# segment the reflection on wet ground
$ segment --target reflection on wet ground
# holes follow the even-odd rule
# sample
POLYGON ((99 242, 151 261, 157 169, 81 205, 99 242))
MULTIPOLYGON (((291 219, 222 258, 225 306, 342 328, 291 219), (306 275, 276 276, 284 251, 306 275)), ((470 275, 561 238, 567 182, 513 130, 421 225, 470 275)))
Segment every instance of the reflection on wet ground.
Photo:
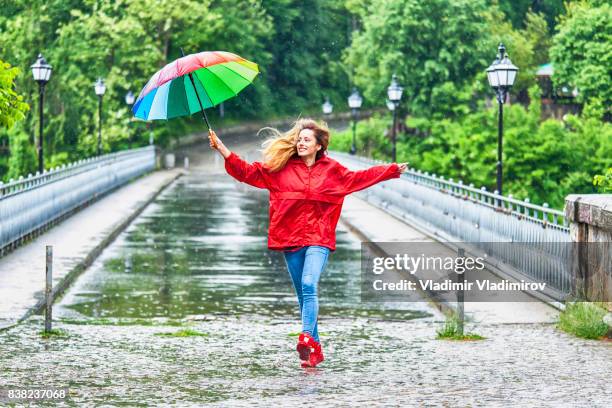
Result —
POLYGON ((417 406, 573 406, 575 401, 588 401, 588 406, 606 406, 612 399, 608 376, 612 369, 612 346, 569 338, 548 325, 478 326, 478 331, 487 341, 458 343, 433 340, 441 316, 425 302, 388 305, 361 303, 359 293, 359 241, 341 228, 338 232, 338 246, 320 282, 320 330, 326 361, 317 369, 301 370, 294 348, 300 325, 296 301, 281 253, 266 250, 267 193, 243 189, 228 177, 191 173, 171 186, 125 231, 77 281, 55 308, 56 327, 64 330, 67 336, 42 340, 38 334, 43 322, 37 317, 0 335, 0 378, 2 386, 69 387, 73 402, 86 405, 163 406, 174 404, 185 406, 209 404, 223 406, 287 406, 295 404, 417 406), (162 336, 186 330, 198 336, 162 336))
MULTIPOLYGON (((77 318, 181 318, 192 315, 222 315, 253 314, 278 318, 298 317, 297 304, 282 253, 267 250, 267 191, 238 188, 236 182, 225 176, 208 176, 196 173, 182 178, 166 191, 139 217, 80 279, 61 303, 61 316, 77 318)), ((365 316, 393 319, 431 318, 433 310, 424 303, 404 304, 401 309, 389 309, 375 303, 368 305, 360 301, 360 241, 342 229, 338 233, 338 245, 320 282, 321 318, 365 316)))

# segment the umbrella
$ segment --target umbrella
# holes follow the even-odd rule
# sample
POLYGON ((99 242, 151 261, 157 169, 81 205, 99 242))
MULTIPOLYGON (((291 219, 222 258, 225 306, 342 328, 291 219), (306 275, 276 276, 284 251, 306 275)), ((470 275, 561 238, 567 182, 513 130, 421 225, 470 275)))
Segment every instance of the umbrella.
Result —
POLYGON ((211 128, 205 110, 233 97, 252 82, 259 72, 257 64, 230 52, 218 51, 206 51, 181 57, 170 63, 154 74, 141 91, 133 107, 133 112, 136 117, 147 120, 169 119, 182 116, 186 116, 201 111, 209 131, 211 128))

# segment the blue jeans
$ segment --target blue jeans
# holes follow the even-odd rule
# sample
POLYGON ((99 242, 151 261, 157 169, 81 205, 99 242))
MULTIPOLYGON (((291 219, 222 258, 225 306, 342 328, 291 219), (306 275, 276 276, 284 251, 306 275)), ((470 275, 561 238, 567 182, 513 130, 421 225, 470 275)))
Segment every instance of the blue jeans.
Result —
POLYGON ((294 288, 297 294, 302 322, 302 332, 308 333, 313 337, 315 341, 319 342, 319 337, 317 325, 318 309, 319 309, 317 293, 317 287, 319 279, 326 266, 330 250, 328 248, 320 246, 306 246, 292 252, 288 251, 284 251, 284 255, 288 270, 292 280, 294 288))

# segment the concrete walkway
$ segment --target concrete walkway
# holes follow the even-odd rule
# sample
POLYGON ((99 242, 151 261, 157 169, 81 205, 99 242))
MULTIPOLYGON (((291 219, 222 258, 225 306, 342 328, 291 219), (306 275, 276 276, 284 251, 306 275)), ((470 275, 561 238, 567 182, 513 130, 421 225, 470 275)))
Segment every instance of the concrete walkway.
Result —
POLYGON ((43 303, 45 279, 45 245, 53 245, 53 287, 61 291, 82 271, 89 266, 95 258, 146 206, 165 187, 182 174, 180 169, 154 171, 135 180, 109 194, 55 226, 26 245, 22 246, 0 259, 0 329, 10 327, 37 310, 43 303))

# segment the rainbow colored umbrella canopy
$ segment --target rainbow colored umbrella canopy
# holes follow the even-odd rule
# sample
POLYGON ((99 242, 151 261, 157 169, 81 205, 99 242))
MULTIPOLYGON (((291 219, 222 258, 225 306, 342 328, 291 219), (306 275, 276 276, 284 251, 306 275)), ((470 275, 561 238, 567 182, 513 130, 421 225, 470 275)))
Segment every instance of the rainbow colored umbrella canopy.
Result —
POLYGON ((168 119, 193 114, 201 110, 208 125, 204 109, 215 106, 222 102, 235 96, 253 81, 259 72, 257 64, 230 52, 218 51, 207 51, 182 57, 170 63, 153 75, 140 93, 133 107, 134 116, 146 120, 168 119))

